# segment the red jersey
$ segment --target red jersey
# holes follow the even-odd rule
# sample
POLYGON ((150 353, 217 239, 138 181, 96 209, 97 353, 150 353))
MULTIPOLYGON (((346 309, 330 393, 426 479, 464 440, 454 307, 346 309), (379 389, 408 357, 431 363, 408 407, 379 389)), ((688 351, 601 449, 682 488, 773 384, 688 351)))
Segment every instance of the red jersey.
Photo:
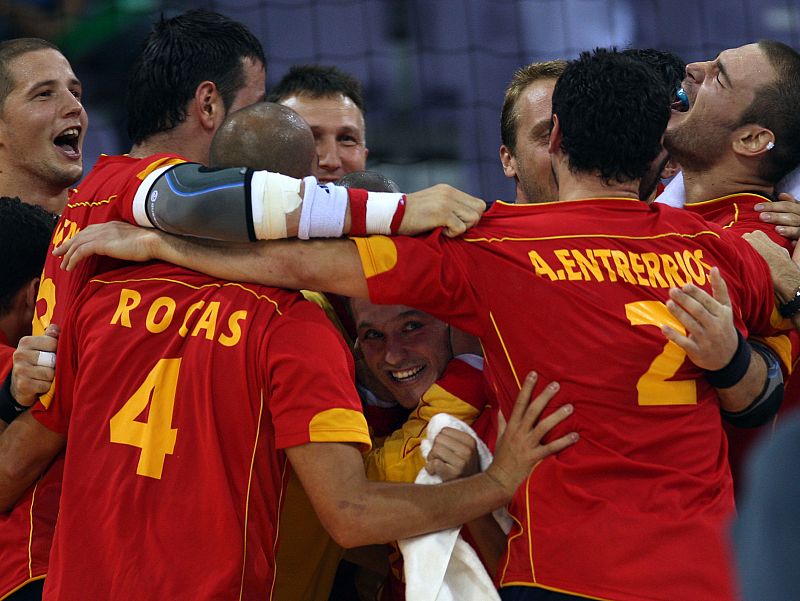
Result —
POLYGON ((163 263, 108 272, 89 281, 65 324, 59 347, 56 394, 49 408, 37 404, 33 415, 46 426, 68 436, 59 521, 44 598, 136 600, 190 596, 194 599, 271 599, 278 516, 288 466, 283 449, 312 442, 351 442, 369 448, 369 435, 353 383, 353 364, 347 348, 322 311, 295 292, 219 281, 163 263))
MULTIPOLYGON (((0 598, 30 580, 43 577, 47 572, 48 558, 57 515, 64 456, 60 453, 38 482, 20 500, 9 513, 0 516, 0 561, 8 567, 0 576, 0 598)), ((144 178, 158 168, 185 160, 174 155, 163 154, 137 160, 126 156, 103 156, 77 189, 70 190, 69 201, 55 229, 50 249, 76 234, 79 230, 92 223, 119 220, 136 223, 133 208, 135 194, 144 178)), ((41 335, 50 323, 62 324, 67 309, 92 275, 119 266, 121 262, 98 256, 87 258, 71 273, 60 269, 60 259, 48 252, 40 284, 33 326, 33 335, 41 335)), ((41 399, 49 405, 53 388, 41 399)))
POLYGON ((582 435, 579 443, 540 463, 518 490, 509 508, 516 522, 499 575, 501 585, 538 586, 577 595, 621 601, 732 600, 732 578, 722 529, 734 506, 717 395, 680 348, 661 334, 660 323, 684 330, 665 305, 670 287, 691 282, 709 291, 708 270, 717 264, 727 281, 738 328, 756 333, 771 333, 770 318, 775 303, 767 265, 746 242, 688 212, 627 199, 590 199, 581 201, 527 205, 496 203, 462 239, 448 239, 438 231, 425 238, 355 238, 373 302, 412 305, 481 338, 486 358, 486 370, 497 391, 499 406, 507 416, 527 371, 540 373, 539 391, 549 380, 561 382, 561 390, 549 410, 571 401, 576 414, 552 433, 555 437, 574 429, 582 435))
MULTIPOLYGON (((800 335, 795 329, 788 333, 760 339, 774 351, 781 363, 786 383, 786 390, 780 412, 770 424, 757 428, 739 428, 723 421, 723 425, 729 440, 729 460, 734 481, 738 494, 746 460, 751 447, 767 430, 771 430, 777 421, 800 405, 800 373, 793 368, 800 359, 800 335)), ((784 247, 791 253, 793 249, 791 241, 776 232, 774 226, 761 221, 758 212, 753 208, 756 204, 772 202, 770 198, 754 193, 744 193, 726 196, 708 201, 685 205, 685 209, 702 216, 707 220, 740 235, 754 231, 761 231, 768 235, 774 242, 784 247)))
MULTIPOLYGON (((41 579, 47 572, 48 559, 58 508, 58 490, 47 486, 47 482, 40 480, 26 491, 12 510, 7 513, 0 513, 0 563, 6 567, 0 574, 0 600, 4 598, 31 581, 41 579)), ((12 368, 15 348, 9 345, 6 336, 0 331, 0 383, 4 382, 12 368)), ((60 464, 53 467, 60 478, 60 464)))

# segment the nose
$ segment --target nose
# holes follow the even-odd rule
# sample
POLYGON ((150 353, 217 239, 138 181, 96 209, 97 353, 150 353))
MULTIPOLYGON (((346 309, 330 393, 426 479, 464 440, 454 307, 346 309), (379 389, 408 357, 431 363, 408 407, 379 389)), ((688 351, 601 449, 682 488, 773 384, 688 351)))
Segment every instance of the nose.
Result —
POLYGON ((80 100, 69 91, 67 91, 64 96, 65 100, 63 104, 62 111, 63 115, 66 116, 80 115, 83 110, 83 106, 80 100))
POLYGON ((318 163, 319 169, 329 172, 333 172, 341 168, 342 164, 339 155, 337 145, 335 140, 327 137, 318 139, 316 147, 317 149, 318 163))
POLYGON ((407 358, 408 354, 403 342, 392 336, 388 336, 385 342, 385 349, 384 360, 387 365, 398 367, 402 365, 407 358))
POLYGON ((686 66, 686 77, 695 82, 700 83, 704 80, 708 67, 709 69, 710 61, 700 62, 691 63, 686 66))

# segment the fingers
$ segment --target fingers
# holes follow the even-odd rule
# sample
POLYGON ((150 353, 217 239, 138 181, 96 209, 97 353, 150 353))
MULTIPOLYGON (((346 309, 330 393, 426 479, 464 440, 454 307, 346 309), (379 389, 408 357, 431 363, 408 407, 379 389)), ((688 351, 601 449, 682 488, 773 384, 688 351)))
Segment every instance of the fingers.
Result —
POLYGON ((508 421, 505 425, 504 431, 511 422, 516 423, 520 421, 531 400, 532 393, 538 379, 538 374, 535 372, 530 372, 526 377, 514 403, 511 414, 508 421))
POLYGON ((55 353, 57 346, 57 338, 50 335, 42 336, 28 336, 22 338, 13 356, 13 363, 11 389, 12 394, 18 403, 25 406, 32 406, 38 396, 48 391, 55 376, 55 371, 54 367, 39 364, 39 352, 55 353))
POLYGON ((731 303, 726 282, 722 277, 718 267, 712 267, 709 275, 710 283, 711 283, 713 296, 716 301, 725 306, 730 307, 731 303))
POLYGON ((779 201, 770 203, 759 203, 753 208, 760 212, 759 218, 766 223, 774 224, 778 233, 783 236, 796 241, 800 236, 800 204, 790 194, 784 193, 779 196, 779 201))
POLYGON ((676 344, 688 353, 690 356, 699 351, 699 347, 693 340, 667 325, 661 326, 661 330, 665 337, 676 344))

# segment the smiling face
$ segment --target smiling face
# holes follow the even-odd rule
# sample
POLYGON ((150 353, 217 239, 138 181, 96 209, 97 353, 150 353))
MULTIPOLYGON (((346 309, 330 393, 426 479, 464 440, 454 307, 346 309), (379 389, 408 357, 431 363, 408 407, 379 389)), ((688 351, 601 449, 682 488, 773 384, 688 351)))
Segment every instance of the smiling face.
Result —
POLYGON ((305 94, 295 94, 279 102, 293 109, 308 123, 312 130, 316 145, 318 162, 313 174, 322 183, 332 182, 351 172, 365 170, 368 151, 365 145, 365 124, 362 112, 352 100, 343 94, 315 97, 305 94))
POLYGON ((357 328, 358 343, 369 370, 403 407, 410 409, 416 408, 422 395, 440 377, 452 356, 448 325, 429 315, 402 305, 383 306, 371 304, 368 300, 352 299, 351 305, 357 328))
POLYGON ((82 145, 88 123, 88 119, 81 103, 81 85, 65 57, 58 51, 51 49, 41 49, 24 54, 10 61, 7 67, 15 85, 7 97, 0 113, 0 169, 5 177, 20 184, 31 182, 30 189, 63 190, 79 180, 83 171, 82 145))
POLYGON ((678 162, 686 169, 698 170, 716 165, 726 153, 730 152, 733 132, 738 126, 744 112, 750 105, 759 89, 775 81, 776 74, 767 57, 756 43, 723 51, 715 60, 688 64, 682 86, 691 102, 688 111, 680 112, 674 110, 665 134, 664 145, 678 162))

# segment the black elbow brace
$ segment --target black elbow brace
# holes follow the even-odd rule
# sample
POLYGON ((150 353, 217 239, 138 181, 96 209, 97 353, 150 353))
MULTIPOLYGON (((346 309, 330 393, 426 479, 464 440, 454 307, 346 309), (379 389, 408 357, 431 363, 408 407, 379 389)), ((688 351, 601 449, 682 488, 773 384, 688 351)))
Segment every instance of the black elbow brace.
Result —
POLYGON ((148 219, 156 228, 169 233, 236 242, 255 241, 250 190, 252 171, 244 168, 210 169, 196 163, 181 163, 164 172, 151 184, 146 192, 144 208, 148 219))
POLYGON ((767 366, 767 378, 765 386, 760 395, 744 410, 736 412, 721 411, 723 418, 734 426, 745 428, 754 428, 763 425, 771 420, 780 408, 783 399, 784 389, 784 383, 783 376, 778 359, 769 347, 757 341, 749 341, 752 348, 762 356, 767 366))

